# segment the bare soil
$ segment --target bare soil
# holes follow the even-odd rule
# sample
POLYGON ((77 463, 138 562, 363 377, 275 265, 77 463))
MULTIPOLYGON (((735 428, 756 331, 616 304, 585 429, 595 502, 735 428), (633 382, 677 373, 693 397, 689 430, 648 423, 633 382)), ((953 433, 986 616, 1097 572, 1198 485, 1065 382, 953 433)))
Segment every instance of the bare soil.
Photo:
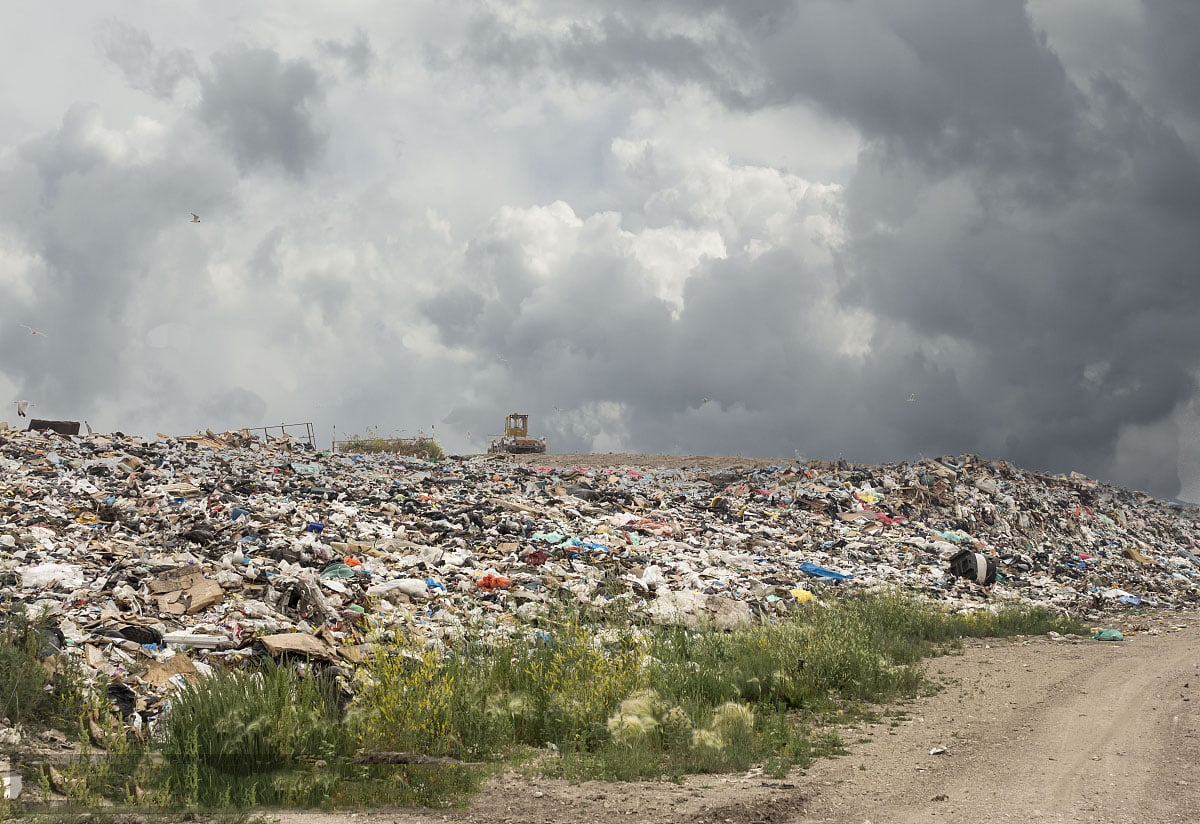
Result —
POLYGON ((752 824, 756 822, 908 824, 912 822, 1083 822, 1151 824, 1200 821, 1200 712, 1200 615, 1175 613, 1148 617, 1127 614, 1108 624, 1129 633, 1124 643, 1040 637, 1011 640, 969 641, 961 653, 928 660, 927 672, 943 688, 935 694, 880 711, 881 722, 841 728, 849 755, 820 761, 779 781, 756 773, 692 777, 681 783, 577 783, 507 774, 495 777, 465 810, 379 809, 357 813, 280 813, 281 824, 331 824, 352 818, 363 824, 411 824, 501 822, 539 824, 591 824, 595 822, 711 822, 715 824, 752 824))
POLYGON ((774 459, 733 456, 720 457, 704 456, 653 455, 625 453, 591 453, 565 454, 531 454, 490 456, 495 460, 531 466, 548 466, 566 468, 583 467, 587 468, 626 467, 642 469, 693 469, 710 472, 720 469, 738 469, 742 470, 761 469, 774 465, 779 466, 795 465, 795 459, 778 458, 774 459))

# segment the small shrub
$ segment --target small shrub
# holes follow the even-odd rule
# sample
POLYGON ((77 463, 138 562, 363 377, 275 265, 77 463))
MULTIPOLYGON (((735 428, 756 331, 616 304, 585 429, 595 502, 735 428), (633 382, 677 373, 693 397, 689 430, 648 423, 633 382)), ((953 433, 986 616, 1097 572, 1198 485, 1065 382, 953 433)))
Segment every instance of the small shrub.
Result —
POLYGON ((324 798, 329 787, 322 785, 323 775, 312 776, 305 784, 303 798, 299 799, 289 789, 289 775, 303 759, 329 761, 353 752, 354 736, 340 721, 335 683, 324 675, 271 664, 254 670, 221 673, 189 683, 174 694, 152 742, 164 757, 165 773, 163 777, 169 796, 184 803, 211 806, 244 806, 267 803, 315 803, 324 798))
POLYGON ((87 686, 80 668, 71 656, 55 649, 50 642, 50 631, 30 621, 23 613, 15 612, 6 617, 0 629, 0 717, 6 717, 15 724, 52 727, 72 731, 77 728, 85 707, 87 686))
POLYGON ((450 651, 397 650, 372 662, 359 703, 364 713, 364 745, 476 760, 554 744, 560 756, 545 762, 547 771, 570 778, 634 779, 742 769, 759 762, 767 773, 780 776, 821 756, 845 752, 836 732, 813 732, 809 723, 843 722, 867 716, 866 704, 916 695, 927 683, 917 663, 967 634, 999 634, 1015 631, 1071 630, 1070 619, 1020 608, 982 617, 957 616, 930 602, 896 592, 838 596, 804 607, 786 619, 726 633, 706 629, 636 626, 624 617, 555 612, 548 631, 526 627, 507 640, 470 640, 450 651))
POLYGON ((605 645, 578 616, 567 616, 558 621, 553 632, 484 645, 480 644, 447 653, 406 649, 376 659, 369 667, 369 684, 363 705, 373 708, 364 727, 364 744, 382 749, 412 749, 429 754, 459 757, 469 760, 494 754, 518 744, 541 746, 548 740, 567 750, 587 749, 609 738, 605 723, 614 709, 637 687, 642 654, 633 642, 605 645))
POLYGON ((434 438, 422 435, 414 438, 386 438, 379 435, 377 430, 370 431, 365 435, 354 434, 337 443, 338 451, 351 453, 374 454, 386 453, 420 458, 435 462, 443 460, 445 456, 444 450, 434 438))

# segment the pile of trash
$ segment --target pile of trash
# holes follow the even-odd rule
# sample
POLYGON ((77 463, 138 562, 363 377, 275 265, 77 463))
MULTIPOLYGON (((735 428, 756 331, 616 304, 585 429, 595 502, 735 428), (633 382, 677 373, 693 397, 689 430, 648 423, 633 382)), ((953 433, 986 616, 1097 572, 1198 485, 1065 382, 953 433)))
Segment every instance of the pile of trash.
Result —
POLYGON ((387 455, 329 454, 285 438, 266 442, 241 432, 149 440, 120 434, 75 436, 0 428, 0 610, 21 609, 46 625, 50 643, 110 682, 109 694, 133 725, 150 719, 173 686, 219 667, 262 656, 298 656, 349 672, 384 638, 401 635, 426 646, 452 645, 467 634, 516 632, 563 600, 622 609, 658 622, 738 627, 819 597, 823 588, 897 586, 938 599, 955 610, 1017 600, 1090 614, 1142 604, 1162 608, 1194 606, 1200 598, 1200 511, 1078 476, 1049 476, 970 456, 885 465, 818 462, 721 469, 527 466, 504 456, 454 456, 438 463, 387 455))

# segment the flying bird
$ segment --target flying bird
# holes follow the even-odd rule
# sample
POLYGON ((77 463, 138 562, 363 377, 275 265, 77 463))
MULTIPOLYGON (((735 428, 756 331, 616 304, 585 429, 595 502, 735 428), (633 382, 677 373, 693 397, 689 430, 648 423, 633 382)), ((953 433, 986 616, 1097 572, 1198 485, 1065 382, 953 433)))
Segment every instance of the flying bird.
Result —
POLYGON ((915 393, 913 393, 908 397, 907 402, 912 403, 916 402, 915 401, 915 393))
POLYGON ((41 336, 46 337, 45 333, 41 332, 26 324, 18 324, 22 327, 29 331, 30 334, 36 336, 41 336))
POLYGON ((36 405, 26 400, 20 400, 15 402, 17 407, 17 413, 19 417, 27 417, 27 411, 36 405))
POLYGON ((201 222, 199 216, 194 213, 190 213, 192 218, 191 222, 196 223, 197 223, 201 222))

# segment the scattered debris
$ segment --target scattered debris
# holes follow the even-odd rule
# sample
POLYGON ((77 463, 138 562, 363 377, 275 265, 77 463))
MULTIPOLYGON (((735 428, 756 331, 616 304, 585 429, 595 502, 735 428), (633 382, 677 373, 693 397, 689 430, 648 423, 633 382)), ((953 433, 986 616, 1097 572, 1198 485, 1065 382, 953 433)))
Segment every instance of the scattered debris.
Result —
POLYGON ((876 467, 838 462, 786 463, 765 468, 526 467, 501 456, 456 457, 437 463, 389 454, 323 454, 302 439, 257 437, 246 431, 159 439, 0 427, 0 611, 20 608, 57 634, 56 649, 109 681, 108 697, 129 724, 152 723, 173 689, 196 677, 268 656, 302 658, 333 669, 349 691, 353 666, 370 657, 375 640, 395 631, 428 648, 451 645, 475 630, 509 635, 562 599, 639 613, 656 622, 737 628, 823 597, 832 588, 899 585, 962 611, 1020 600, 1097 617, 1136 604, 1184 608, 1200 601, 1199 513, 1079 476, 1050 476, 967 455, 876 467))

